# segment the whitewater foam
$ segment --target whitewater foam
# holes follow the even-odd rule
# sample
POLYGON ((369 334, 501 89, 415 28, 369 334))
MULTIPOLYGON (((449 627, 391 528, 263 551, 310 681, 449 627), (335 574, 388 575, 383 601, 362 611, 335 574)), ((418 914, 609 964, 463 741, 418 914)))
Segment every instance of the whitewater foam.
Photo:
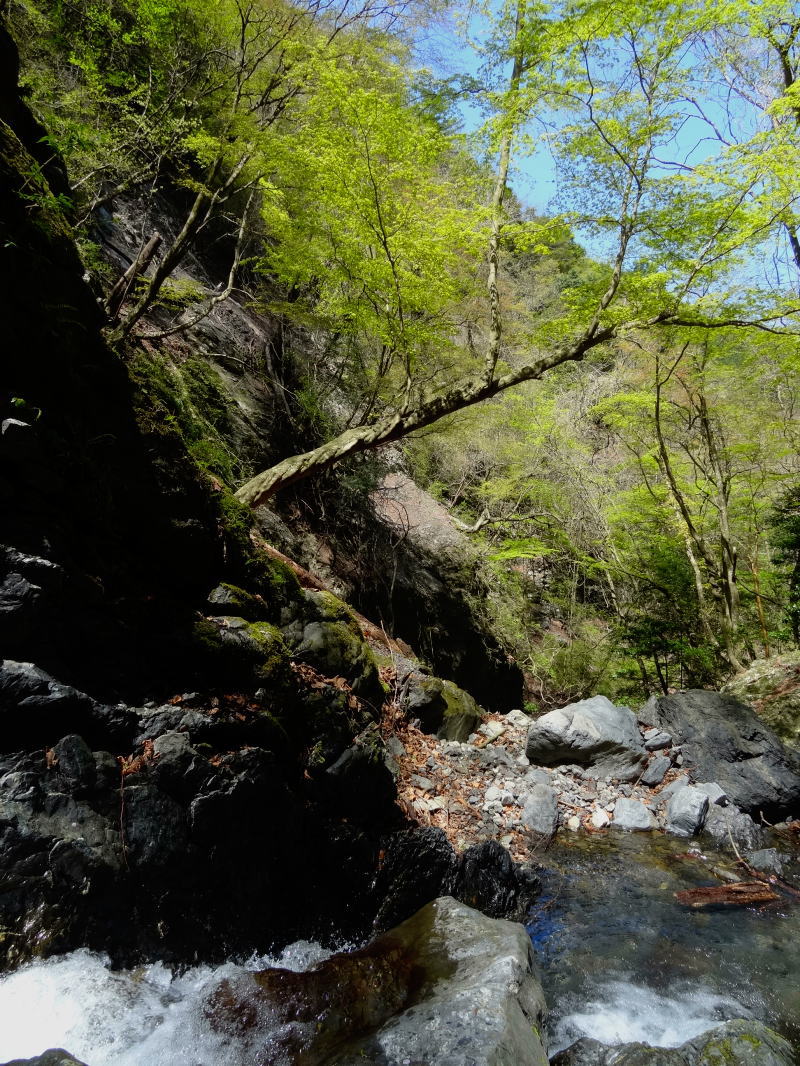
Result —
POLYGON ((332 954, 316 944, 302 941, 291 945, 277 957, 254 957, 243 965, 199 966, 175 976, 164 964, 156 963, 125 971, 112 971, 106 957, 84 950, 27 965, 0 979, 0 1061, 35 1056, 52 1047, 63 1047, 92 1066, 243 1066, 255 1059, 257 1049, 212 1028, 202 1008, 209 991, 222 979, 242 972, 276 966, 300 972, 332 954))

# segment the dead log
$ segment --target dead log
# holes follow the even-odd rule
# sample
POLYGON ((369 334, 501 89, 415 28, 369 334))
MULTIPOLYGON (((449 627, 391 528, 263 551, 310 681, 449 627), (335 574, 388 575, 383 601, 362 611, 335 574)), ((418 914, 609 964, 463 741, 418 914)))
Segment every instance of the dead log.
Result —
POLYGON ((759 905, 776 901, 781 898, 768 885, 757 881, 752 882, 740 882, 716 886, 700 887, 675 893, 675 898, 682 904, 695 908, 716 905, 733 905, 746 906, 759 905))

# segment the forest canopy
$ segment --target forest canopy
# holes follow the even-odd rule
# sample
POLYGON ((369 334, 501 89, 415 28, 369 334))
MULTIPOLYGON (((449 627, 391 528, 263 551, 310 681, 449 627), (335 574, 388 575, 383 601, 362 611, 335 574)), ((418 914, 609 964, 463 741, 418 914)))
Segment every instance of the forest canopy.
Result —
POLYGON ((391 441, 406 440, 409 460, 511 584, 547 592, 572 641, 530 644, 533 619, 509 623, 509 639, 532 670, 562 671, 566 694, 585 685, 704 683, 795 640, 800 622, 800 539, 797 532, 800 237, 798 233, 798 10, 782 2, 513 3, 465 9, 400 0, 15 0, 5 13, 23 54, 23 86, 69 171, 70 193, 52 194, 74 228, 105 306, 108 340, 122 351, 188 329, 229 298, 283 318, 307 336, 305 376, 329 416, 319 445, 231 487, 254 507, 288 484, 391 441), (168 198, 180 221, 158 248, 142 233, 142 254, 123 280, 111 277, 98 247, 97 219, 121 198, 168 198), (177 280, 182 263, 200 247, 213 247, 222 281, 208 291, 177 280), (423 42, 434 29, 470 60, 459 75, 424 64, 423 42), (523 193, 546 170, 557 193, 534 211, 523 193), (462 104, 483 117, 465 130, 462 104))

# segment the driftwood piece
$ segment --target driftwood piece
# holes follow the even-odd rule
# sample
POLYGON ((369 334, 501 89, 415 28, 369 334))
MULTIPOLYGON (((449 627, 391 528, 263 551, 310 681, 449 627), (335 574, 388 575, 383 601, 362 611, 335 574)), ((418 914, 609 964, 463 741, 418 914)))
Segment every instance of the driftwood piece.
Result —
POLYGON ((752 882, 738 882, 730 884, 695 888, 675 893, 675 897, 680 903, 695 908, 716 905, 732 905, 747 906, 764 904, 778 900, 781 897, 763 882, 754 881, 752 882))

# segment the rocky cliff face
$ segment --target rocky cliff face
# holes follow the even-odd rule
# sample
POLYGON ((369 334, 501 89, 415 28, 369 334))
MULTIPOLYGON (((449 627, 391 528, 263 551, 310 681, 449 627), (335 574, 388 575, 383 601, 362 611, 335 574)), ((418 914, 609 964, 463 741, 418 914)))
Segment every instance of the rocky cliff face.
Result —
MULTIPOLYGON (((216 957, 331 928, 364 934, 390 890, 398 920, 452 885, 476 895, 447 844, 440 879, 414 875, 421 851, 376 892, 376 871, 396 832, 406 827, 382 736, 381 715, 387 689, 362 623, 339 597, 299 583, 294 569, 268 550, 229 487, 246 465, 269 460, 283 429, 299 433, 258 362, 234 374, 242 349, 269 341, 269 324, 236 305, 198 332, 166 347, 142 341, 119 358, 104 343, 96 299, 85 278, 57 193, 60 170, 36 160, 39 127, 16 95, 16 63, 0 63, 0 188, 2 192, 0 259, 6 360, 0 398, 0 863, 0 941, 5 964, 82 944, 110 951, 116 959, 216 957)), ((494 864, 518 907, 531 892, 506 862, 494 864)), ((309 544, 324 545, 324 516, 296 525, 309 544)), ((302 505, 298 494, 286 501, 282 524, 302 505)), ((127 240, 122 223, 109 219, 116 245, 127 240)), ((0 50, 13 58, 13 45, 0 26, 0 50)), ((340 509, 334 526, 346 527, 347 512, 340 509)))

